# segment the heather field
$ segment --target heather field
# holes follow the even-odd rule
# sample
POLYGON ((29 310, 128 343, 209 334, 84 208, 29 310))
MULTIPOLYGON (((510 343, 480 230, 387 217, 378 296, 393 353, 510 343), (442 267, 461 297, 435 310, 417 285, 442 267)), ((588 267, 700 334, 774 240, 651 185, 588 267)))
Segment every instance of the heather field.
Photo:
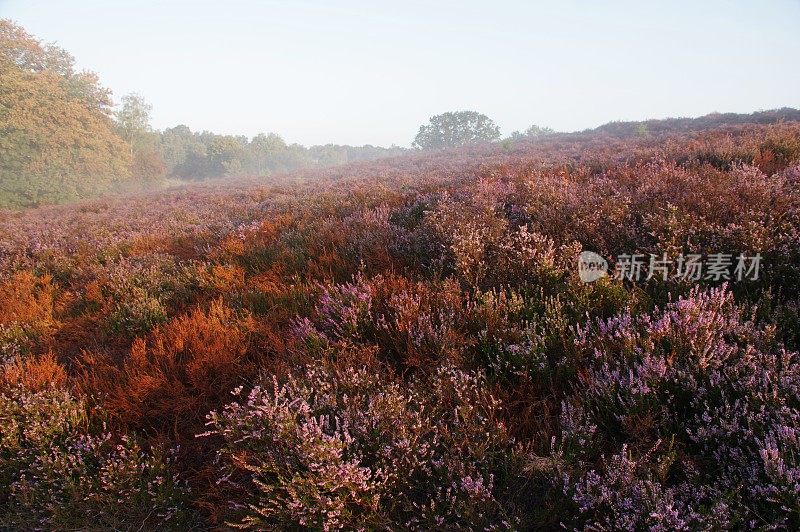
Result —
POLYGON ((611 125, 584 133, 559 134, 236 181, 218 181, 0 214, 0 529, 207 529, 520 530, 539 529, 640 530, 797 529, 800 517, 800 121, 786 111, 737 117, 611 125), (608 260, 609 274, 586 283, 578 260, 584 250, 608 260), (641 255, 643 275, 633 275, 630 258, 641 255), (694 259, 706 269, 687 275, 686 265, 694 259))

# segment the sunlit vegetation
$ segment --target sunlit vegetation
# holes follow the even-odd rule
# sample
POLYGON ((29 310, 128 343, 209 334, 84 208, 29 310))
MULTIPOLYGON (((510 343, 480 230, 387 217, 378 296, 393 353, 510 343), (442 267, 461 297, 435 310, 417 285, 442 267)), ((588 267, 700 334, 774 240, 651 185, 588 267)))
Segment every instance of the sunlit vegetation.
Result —
POLYGON ((191 131, 186 125, 154 131, 148 103, 136 93, 122 97, 116 107, 93 73, 77 72, 67 51, 38 40, 10 21, 0 20, 0 529, 5 530, 297 530, 514 530, 547 529, 638 530, 799 529, 800 513, 800 112, 793 109, 611 124, 571 135, 536 125, 503 139, 491 118, 470 110, 437 115, 420 128, 412 149, 288 144, 276 133, 245 137, 191 131), (615 261, 621 255, 759 255, 762 266, 757 279, 676 278, 580 280, 577 260, 583 249, 615 261))
POLYGON ((12 22, 0 18, 0 209, 17 209, 72 201, 112 192, 158 188, 176 180, 198 180, 247 176, 261 176, 308 167, 322 167, 401 154, 407 150, 396 147, 326 145, 308 147, 287 143, 277 134, 261 134, 252 138, 193 131, 181 125, 160 131, 151 129, 149 120, 150 106, 141 96, 134 94, 123 96, 115 110, 110 92, 102 86, 94 73, 75 70, 75 59, 65 50, 53 44, 43 43, 12 22))
POLYGON ((10 22, 0 19, 0 158, 0 208, 14 208, 65 201, 108 191, 115 182, 130 177, 130 153, 124 142, 116 133, 110 115, 111 102, 108 92, 99 85, 95 74, 75 71, 73 58, 66 51, 51 45, 44 45, 10 22))
MULTIPOLYGON (((691 122, 649 122, 646 129, 618 125, 570 135, 535 130, 514 140, 253 180, 219 182, 0 214, 0 529, 202 529, 225 526, 253 529, 637 529, 793 529, 800 526, 800 307, 800 124, 786 111, 714 123, 715 116, 691 122), (760 253, 764 267, 758 281, 602 280, 587 285, 578 278, 576 256, 584 248, 612 258, 622 253, 760 253)), ((18 79, 42 75, 14 66, 18 79)), ((52 78, 51 88, 65 94, 64 81, 52 78)))

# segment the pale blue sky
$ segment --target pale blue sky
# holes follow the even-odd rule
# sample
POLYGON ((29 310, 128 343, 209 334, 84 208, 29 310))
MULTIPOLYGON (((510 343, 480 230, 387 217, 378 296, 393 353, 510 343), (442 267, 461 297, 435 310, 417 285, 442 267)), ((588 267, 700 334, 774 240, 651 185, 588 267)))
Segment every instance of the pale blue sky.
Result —
POLYGON ((702 115, 714 111, 746 112, 784 106, 800 107, 800 0, 729 1, 486 1, 272 1, 70 1, 0 0, 0 17, 11 18, 44 41, 55 41, 75 55, 80 66, 96 71, 117 97, 135 90, 153 104, 153 126, 162 128, 184 123, 193 129, 250 135, 273 130, 292 143, 410 144, 417 130, 431 115, 450 110, 469 109, 489 114, 506 134, 534 123, 568 131, 596 126, 612 120, 702 115))

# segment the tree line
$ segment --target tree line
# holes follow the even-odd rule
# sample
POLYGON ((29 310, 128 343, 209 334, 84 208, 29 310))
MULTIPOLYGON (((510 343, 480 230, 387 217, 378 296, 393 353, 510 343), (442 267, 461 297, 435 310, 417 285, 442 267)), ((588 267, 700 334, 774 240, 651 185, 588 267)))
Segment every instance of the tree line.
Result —
MULTIPOLYGON (((189 180, 246 176, 265 176, 307 167, 322 167, 404 154, 407 148, 328 144, 308 147, 287 142, 276 133, 264 133, 251 137, 193 131, 184 124, 158 131, 150 125, 151 106, 138 94, 129 94, 115 107, 109 90, 103 87, 96 73, 76 70, 74 57, 61 47, 41 41, 10 20, 0 19, 0 209, 17 209, 90 197, 116 190, 156 186, 170 179, 189 180)), ((499 140, 501 131, 490 118, 473 110, 439 114, 421 127, 412 145, 413 149, 438 149, 499 140)), ((509 140, 551 133, 551 129, 534 126, 524 133, 514 132, 509 140)))
POLYGON ((200 180, 219 177, 264 176, 311 166, 328 166, 401 154, 408 150, 395 146, 386 148, 369 145, 355 146, 331 144, 306 147, 295 143, 289 144, 277 133, 262 133, 250 138, 243 135, 221 135, 207 131, 197 132, 184 125, 180 125, 160 131, 151 129, 149 117, 151 107, 139 94, 130 94, 123 97, 121 107, 115 114, 116 124, 124 139, 130 144, 133 158, 133 174, 140 179, 153 180, 165 177, 186 180, 200 180))
POLYGON ((61 47, 40 41, 12 21, 0 19, 0 209, 17 209, 90 197, 115 190, 158 184, 169 178, 187 180, 245 176, 263 176, 310 166, 326 166, 401 154, 406 150, 400 147, 352 146, 332 144, 308 147, 288 143, 276 133, 261 134, 252 138, 192 131, 184 124, 157 132, 150 125, 150 105, 136 93, 124 96, 116 110, 109 90, 103 87, 95 73, 76 70, 74 57, 61 47))

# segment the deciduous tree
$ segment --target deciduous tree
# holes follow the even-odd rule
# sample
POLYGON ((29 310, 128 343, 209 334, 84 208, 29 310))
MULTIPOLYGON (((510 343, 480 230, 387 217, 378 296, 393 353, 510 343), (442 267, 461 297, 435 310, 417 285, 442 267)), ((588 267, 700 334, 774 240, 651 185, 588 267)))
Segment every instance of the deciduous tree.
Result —
POLYGON ((500 138, 500 131, 497 125, 487 116, 473 111, 460 111, 458 112, 448 112, 432 117, 427 125, 421 126, 413 144, 414 148, 425 149, 436 149, 459 146, 476 143, 493 141, 500 138))
POLYGON ((84 197, 106 190, 115 181, 128 177, 130 170, 130 154, 125 142, 115 133, 108 111, 108 91, 99 86, 92 73, 75 73, 72 67, 74 60, 68 53, 52 45, 43 45, 11 22, 0 20, 0 152, 0 208, 18 208, 84 197))

